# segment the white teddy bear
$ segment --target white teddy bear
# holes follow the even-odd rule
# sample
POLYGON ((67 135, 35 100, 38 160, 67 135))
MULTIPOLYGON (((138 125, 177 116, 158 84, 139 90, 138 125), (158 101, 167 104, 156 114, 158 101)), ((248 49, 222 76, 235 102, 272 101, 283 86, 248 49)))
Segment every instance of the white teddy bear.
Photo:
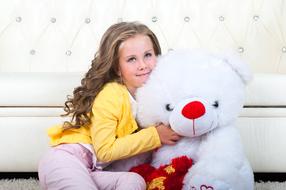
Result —
POLYGON ((233 55, 218 56, 206 53, 202 51, 173 51, 161 57, 155 69, 147 82, 143 87, 139 89, 136 96, 138 104, 138 121, 142 127, 158 123, 170 124, 172 129, 184 137, 175 146, 164 146, 153 153, 151 165, 157 168, 161 165, 169 164, 172 159, 181 156, 186 155, 194 160, 194 164, 185 176, 183 189, 188 190, 200 190, 204 189, 213 190, 224 190, 228 189, 237 190, 254 190, 253 172, 245 156, 241 142, 239 133, 235 126, 235 122, 243 106, 245 94, 245 85, 251 80, 251 74, 249 68, 237 57, 233 55))
MULTIPOLYGON (((183 190, 254 190, 254 185, 253 172, 245 156, 241 142, 239 133, 235 126, 235 122, 243 106, 245 94, 245 85, 251 80, 251 73, 247 66, 238 57, 226 55, 222 56, 210 54, 202 51, 189 51, 172 51, 164 56, 160 57, 157 65, 146 84, 137 91, 136 98, 138 105, 137 115, 140 126, 144 127, 159 123, 170 124, 171 128, 183 137, 176 145, 171 146, 165 145, 153 152, 151 165, 157 168, 163 165, 169 164, 173 159, 184 155, 193 159, 193 165, 188 171, 183 180, 183 190)), ((129 165, 135 165, 130 160, 129 165)), ((134 162, 137 158, 132 158, 134 162)))

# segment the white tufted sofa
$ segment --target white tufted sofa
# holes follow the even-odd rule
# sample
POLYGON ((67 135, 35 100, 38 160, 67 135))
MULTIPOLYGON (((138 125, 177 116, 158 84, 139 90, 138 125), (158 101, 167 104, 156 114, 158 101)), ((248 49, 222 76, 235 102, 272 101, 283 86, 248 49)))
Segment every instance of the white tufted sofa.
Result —
POLYGON ((250 64, 255 74, 254 79, 248 89, 245 107, 237 124, 240 130, 246 152, 255 172, 286 172, 286 137, 286 2, 279 0, 266 1, 261 0, 125 0, 0 0, 0 152, 0 172, 32 172, 37 171, 37 163, 40 157, 48 149, 48 141, 45 130, 51 125, 61 122, 62 107, 67 95, 72 93, 73 88, 79 85, 81 77, 88 68, 104 31, 112 24, 121 21, 140 21, 146 24, 156 33, 162 46, 164 53, 171 49, 190 48, 205 48, 215 52, 227 49, 232 49, 238 51, 243 59, 250 64))

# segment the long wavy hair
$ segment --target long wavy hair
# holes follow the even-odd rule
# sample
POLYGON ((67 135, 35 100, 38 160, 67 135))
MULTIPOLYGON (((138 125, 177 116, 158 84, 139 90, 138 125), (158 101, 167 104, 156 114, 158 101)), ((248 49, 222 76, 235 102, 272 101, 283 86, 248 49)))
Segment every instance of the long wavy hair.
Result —
POLYGON ((95 55, 90 68, 81 81, 81 85, 75 88, 73 92, 73 96, 67 96, 67 100, 65 103, 64 111, 67 112, 61 116, 71 116, 71 121, 65 121, 63 127, 65 129, 73 128, 77 128, 91 124, 91 118, 90 120, 92 105, 95 98, 102 89, 105 84, 112 81, 122 82, 118 74, 119 68, 119 48, 122 43, 129 38, 133 37, 138 34, 146 35, 151 39, 156 56, 161 55, 161 49, 158 40, 156 36, 146 25, 136 22, 120 22, 109 27, 101 39, 99 48, 95 55))

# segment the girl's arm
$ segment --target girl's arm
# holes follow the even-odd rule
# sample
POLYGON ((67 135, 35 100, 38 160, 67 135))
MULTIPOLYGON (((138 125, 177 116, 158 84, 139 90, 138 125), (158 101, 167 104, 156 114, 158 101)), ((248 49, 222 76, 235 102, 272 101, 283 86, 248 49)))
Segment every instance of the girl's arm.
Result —
POLYGON ((111 161, 125 158, 154 149, 162 145, 157 131, 155 127, 151 127, 143 129, 136 133, 130 134, 138 128, 138 127, 134 119, 132 120, 124 115, 123 114, 125 108, 126 110, 126 104, 129 104, 129 100, 126 96, 122 90, 116 88, 117 86, 109 85, 100 92, 97 96, 94 102, 92 112, 91 122, 92 122, 90 130, 93 144, 97 157, 100 161, 107 162, 111 161), (120 135, 118 131, 120 127, 121 133, 123 130, 126 135, 120 135), (120 126, 122 123, 126 123, 126 126, 120 126), (134 122, 131 126, 130 122, 134 122), (119 134, 119 138, 117 135, 119 134))

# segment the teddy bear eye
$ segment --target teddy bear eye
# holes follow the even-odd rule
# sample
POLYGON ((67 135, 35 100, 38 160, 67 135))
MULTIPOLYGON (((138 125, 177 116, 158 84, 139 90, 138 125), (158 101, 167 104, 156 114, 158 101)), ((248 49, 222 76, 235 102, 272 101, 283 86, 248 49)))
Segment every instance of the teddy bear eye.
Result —
POLYGON ((173 111, 174 107, 173 109, 170 104, 166 104, 165 108, 166 108, 167 111, 173 111))
POLYGON ((218 108, 219 107, 219 103, 220 102, 216 101, 212 104, 213 107, 218 108))

